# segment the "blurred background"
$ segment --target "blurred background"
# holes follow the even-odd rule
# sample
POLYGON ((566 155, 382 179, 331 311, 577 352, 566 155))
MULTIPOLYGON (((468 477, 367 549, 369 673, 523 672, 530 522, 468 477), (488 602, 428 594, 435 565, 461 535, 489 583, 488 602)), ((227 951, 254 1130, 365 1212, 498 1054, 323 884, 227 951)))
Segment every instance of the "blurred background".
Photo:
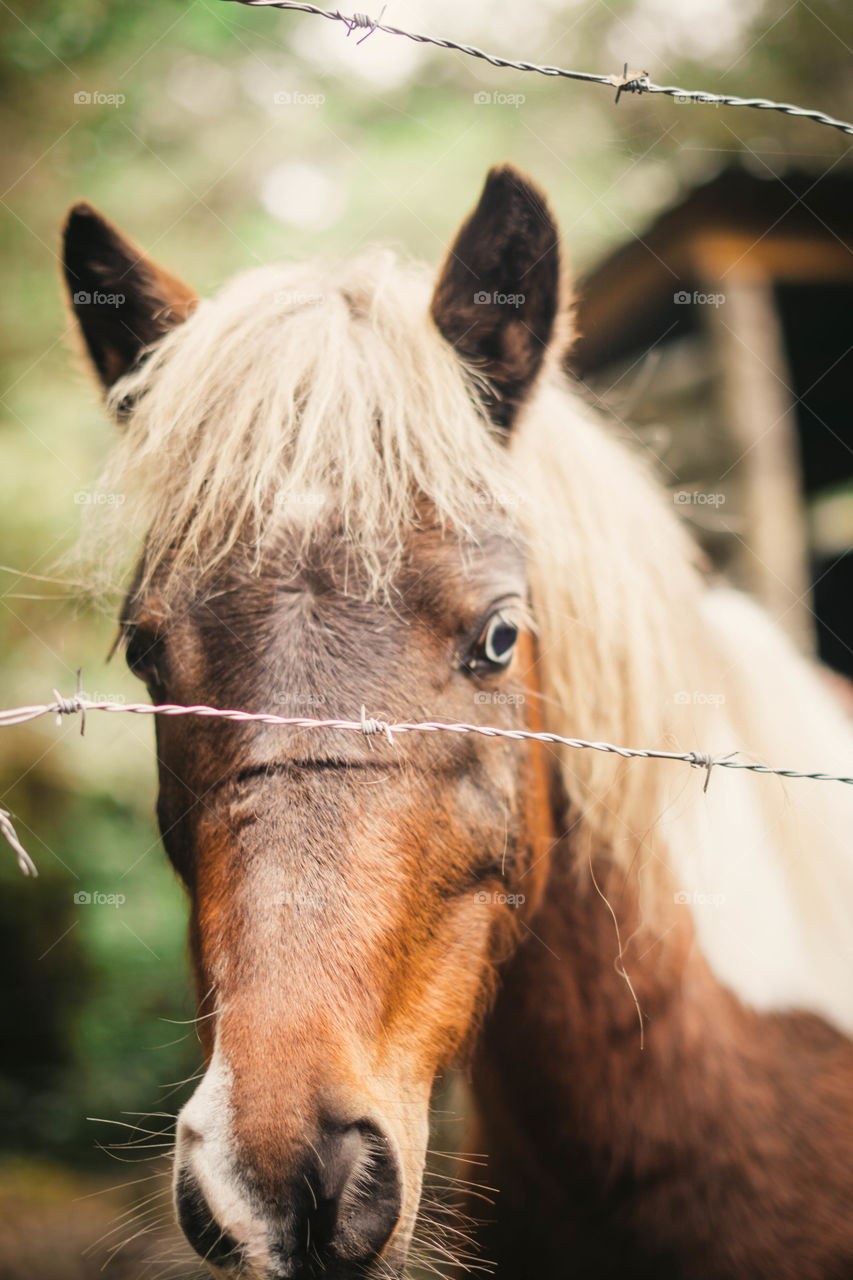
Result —
MULTIPOLYGON (((5 63, 0 93, 3 274, 0 445, 0 705, 42 702, 54 687, 70 693, 80 664, 89 697, 134 700, 141 692, 119 661, 107 663, 119 595, 93 606, 61 558, 72 544, 112 433, 73 342, 59 282, 58 233, 67 206, 83 196, 204 293, 239 269, 278 258, 352 254, 369 241, 392 242, 435 263, 476 196, 488 164, 512 159, 550 193, 579 289, 578 342, 569 367, 624 432, 656 456, 664 480, 716 563, 759 594, 805 648, 816 646, 837 672, 853 673, 853 369, 852 138, 777 114, 631 95, 512 71, 377 33, 366 38, 320 18, 211 1, 11 0, 0 7, 5 63)), ((169 1125, 201 1063, 184 952, 185 903, 157 842, 152 725, 143 720, 92 716, 81 741, 78 722, 39 722, 0 734, 0 805, 10 809, 41 876, 25 882, 0 846, 0 954, 4 979, 0 1049, 0 1280, 67 1280, 95 1276, 190 1276, 196 1271, 170 1230, 164 1194, 169 1125)), ((609 1, 390 0, 384 20, 513 56, 605 73, 644 69, 659 83, 785 100, 853 118, 853 11, 846 0, 613 0, 609 1)))

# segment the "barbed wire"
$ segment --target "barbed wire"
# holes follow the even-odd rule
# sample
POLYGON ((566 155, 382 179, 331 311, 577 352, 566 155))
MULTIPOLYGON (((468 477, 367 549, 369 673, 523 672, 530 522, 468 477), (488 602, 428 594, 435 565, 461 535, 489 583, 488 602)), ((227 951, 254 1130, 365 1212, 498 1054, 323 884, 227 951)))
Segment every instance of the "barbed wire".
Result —
MULTIPOLYGON (((527 741, 609 753, 625 758, 659 759, 680 762, 705 771, 704 791, 708 790, 712 769, 717 768, 736 769, 788 779, 835 782, 853 786, 853 778, 820 772, 782 768, 736 759, 737 751, 719 757, 702 751, 676 752, 652 748, 630 748, 609 743, 565 736, 553 732, 516 729, 458 721, 389 721, 368 716, 363 705, 359 720, 278 715, 274 713, 217 708, 206 705, 131 703, 89 699, 82 692, 82 672, 78 670, 78 691, 68 699, 54 689, 54 701, 0 710, 0 728, 23 724, 48 715, 55 715, 59 726, 64 716, 81 714, 81 736, 85 729, 85 716, 91 712, 120 713, 174 717, 190 716, 304 729, 325 729, 357 732, 369 739, 381 734, 392 747, 396 736, 414 732, 470 734, 516 741, 527 741)), ((26 875, 38 875, 35 865, 19 840, 9 811, 0 808, 0 832, 15 852, 20 870, 26 875)))
POLYGON ((376 20, 363 13, 344 14, 339 10, 328 10, 302 0, 226 0, 246 7, 269 8, 307 13, 345 24, 349 34, 359 30, 365 32, 357 43, 361 43, 376 31, 410 40, 417 43, 454 51, 485 61, 493 66, 606 86, 615 89, 617 104, 622 93, 661 94, 681 100, 713 105, 741 107, 778 112, 790 116, 803 118, 853 136, 853 123, 839 119, 821 111, 759 97, 748 98, 699 90, 690 90, 671 85, 659 85, 651 80, 648 71, 630 72, 626 63, 621 74, 610 75, 579 71, 494 55, 476 47, 447 39, 414 32, 381 22, 386 5, 376 20))

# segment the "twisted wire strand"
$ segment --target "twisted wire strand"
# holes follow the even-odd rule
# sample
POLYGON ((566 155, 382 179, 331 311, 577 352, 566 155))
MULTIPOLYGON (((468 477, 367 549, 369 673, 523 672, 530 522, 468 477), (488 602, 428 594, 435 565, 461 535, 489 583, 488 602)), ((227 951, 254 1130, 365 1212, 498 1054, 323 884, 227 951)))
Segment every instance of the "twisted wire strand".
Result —
POLYGON ((741 107, 778 112, 785 115, 807 119, 853 136, 853 124, 818 110, 760 97, 749 98, 658 84, 652 81, 647 72, 630 72, 626 63, 622 74, 610 75, 572 70, 566 68, 507 58, 484 51, 478 47, 397 27, 372 18, 363 13, 347 15, 338 10, 329 10, 301 0, 225 0, 253 8, 270 8, 307 13, 345 24, 349 34, 358 30, 364 30, 360 43, 376 31, 407 39, 413 42, 453 51, 484 61, 497 68, 503 68, 607 86, 616 90, 616 103, 623 92, 661 94, 680 100, 712 105, 741 107))
MULTIPOLYGON (((99 712, 174 717, 188 716, 305 729, 323 729, 357 732, 369 739, 383 734, 391 747, 397 735, 416 732, 470 734, 516 741, 527 741, 604 752, 626 758, 660 759, 680 762, 705 771, 704 788, 707 792, 713 768, 735 769, 789 779, 834 782, 853 786, 853 777, 834 775, 825 772, 776 767, 737 759, 737 751, 718 757, 702 751, 676 752, 653 748, 630 748, 605 742, 565 736, 553 732, 516 729, 458 721, 406 721, 392 722, 368 716, 363 705, 359 719, 283 716, 276 713, 212 707, 207 705, 124 703, 91 700, 79 692, 81 676, 78 671, 78 694, 65 698, 54 689, 55 701, 0 710, 0 728, 20 725, 48 715, 55 715, 59 725, 64 717, 80 713, 82 734, 86 713, 99 712)), ((17 836, 10 812, 0 808, 0 832, 15 851, 20 869, 24 875, 37 875, 36 868, 17 836)))

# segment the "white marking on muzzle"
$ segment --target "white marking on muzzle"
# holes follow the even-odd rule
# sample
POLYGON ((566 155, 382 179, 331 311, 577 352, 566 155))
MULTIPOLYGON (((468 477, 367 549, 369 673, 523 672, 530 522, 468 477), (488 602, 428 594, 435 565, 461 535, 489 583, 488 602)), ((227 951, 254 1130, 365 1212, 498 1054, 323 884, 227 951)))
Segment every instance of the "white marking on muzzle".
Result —
POLYGON ((255 1215, 241 1190, 234 1164, 235 1143, 232 1134, 231 1092, 233 1083, 233 1074, 216 1039, 215 1049, 207 1070, 200 1084, 178 1116, 174 1169, 176 1187, 179 1170, 186 1167, 195 1179, 219 1228, 232 1237, 241 1248, 250 1270, 240 1272, 247 1277, 266 1275, 270 1262, 268 1234, 264 1222, 255 1215))

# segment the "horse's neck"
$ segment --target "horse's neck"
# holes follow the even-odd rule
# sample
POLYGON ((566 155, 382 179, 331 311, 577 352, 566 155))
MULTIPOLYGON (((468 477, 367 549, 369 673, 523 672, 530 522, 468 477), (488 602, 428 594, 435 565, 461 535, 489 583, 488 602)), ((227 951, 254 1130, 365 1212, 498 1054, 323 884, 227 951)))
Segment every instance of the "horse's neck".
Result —
MULTIPOLYGON (((645 1064, 663 1050, 663 1035, 674 1038, 696 1020, 696 1000, 705 1007, 701 1021, 716 1019, 721 1035, 732 1006, 694 948, 690 912, 677 911, 655 928, 642 925, 635 884, 600 858, 580 869, 571 864, 565 848, 556 858, 539 908, 524 931, 524 942, 504 970, 497 1002, 485 1031, 480 1075, 485 1096, 496 1089, 508 1100, 512 1094, 529 1101, 552 1136, 559 1141, 559 1128, 609 1161, 611 1147, 625 1139, 610 1128, 623 1122, 645 1064)), ((500 1117, 501 1140, 536 1149, 546 1173, 547 1145, 530 1144, 531 1117, 522 1115, 513 1103, 500 1117)))
MULTIPOLYGON (((853 1108, 853 1048, 841 1035, 810 1015, 761 1017, 741 1004, 714 979, 695 941, 689 912, 672 907, 669 918, 654 928, 642 923, 635 883, 600 858, 591 867, 607 904, 564 848, 555 857, 550 880, 521 947, 505 968, 497 1001, 484 1031, 474 1075, 483 1144, 490 1157, 489 1176, 499 1188, 497 1237, 485 1245, 501 1261, 498 1276, 527 1274, 518 1257, 505 1263, 517 1233, 540 1241, 544 1268, 565 1249, 575 1250, 580 1275, 642 1277, 768 1274, 778 1261, 769 1242, 751 1241, 750 1263, 727 1272, 725 1258, 707 1238, 710 1230, 736 1231, 761 1203, 772 1241, 807 1231, 809 1214, 823 1215, 831 1225, 824 1244, 828 1259, 853 1258, 853 1229, 844 1202, 853 1192, 853 1108), (790 1180, 802 1177, 808 1164, 808 1183, 793 1195, 790 1180), (713 1204, 711 1218, 696 1207, 713 1204), (621 956, 613 916, 619 921, 621 956), (644 1023, 642 1043, 637 1004, 644 1023)), ((826 1277, 836 1272, 816 1267, 806 1274, 826 1277)))

